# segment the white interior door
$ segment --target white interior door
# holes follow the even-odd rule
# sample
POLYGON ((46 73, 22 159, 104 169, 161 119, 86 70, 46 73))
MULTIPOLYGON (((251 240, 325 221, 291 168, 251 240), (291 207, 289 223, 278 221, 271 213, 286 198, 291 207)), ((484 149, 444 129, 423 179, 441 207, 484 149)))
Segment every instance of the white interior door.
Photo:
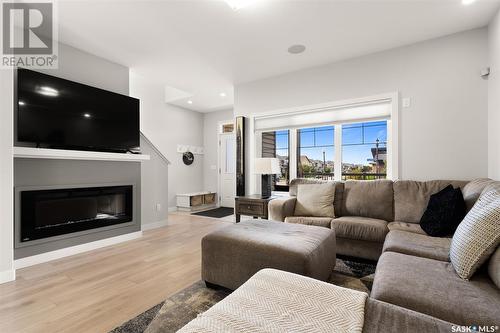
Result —
POLYGON ((220 134, 219 147, 219 187, 220 191, 219 195, 220 201, 220 206, 225 207, 234 207, 234 203, 236 190, 235 175, 236 161, 235 157, 236 153, 235 148, 235 134, 220 134))

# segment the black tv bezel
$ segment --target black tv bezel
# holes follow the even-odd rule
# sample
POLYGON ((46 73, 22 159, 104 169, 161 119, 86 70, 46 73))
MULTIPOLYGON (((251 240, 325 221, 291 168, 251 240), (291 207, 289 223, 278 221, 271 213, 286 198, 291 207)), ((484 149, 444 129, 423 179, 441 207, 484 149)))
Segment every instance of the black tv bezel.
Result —
POLYGON ((75 81, 62 78, 57 76, 51 75, 30 69, 17 67, 14 71, 13 87, 14 97, 13 103, 14 113, 13 121, 14 125, 13 137, 14 146, 23 147, 32 147, 54 149, 88 151, 125 153, 130 151, 131 149, 140 147, 140 99, 93 86, 75 81), (138 146, 126 148, 106 147, 85 146, 59 145, 55 145, 51 143, 43 142, 39 143, 30 141, 20 141, 18 137, 19 99, 18 94, 19 86, 18 73, 20 70, 31 71, 43 76, 46 76, 67 82, 80 85, 85 87, 99 90, 107 93, 126 97, 137 102, 138 108, 137 116, 139 126, 137 136, 137 140, 138 146))

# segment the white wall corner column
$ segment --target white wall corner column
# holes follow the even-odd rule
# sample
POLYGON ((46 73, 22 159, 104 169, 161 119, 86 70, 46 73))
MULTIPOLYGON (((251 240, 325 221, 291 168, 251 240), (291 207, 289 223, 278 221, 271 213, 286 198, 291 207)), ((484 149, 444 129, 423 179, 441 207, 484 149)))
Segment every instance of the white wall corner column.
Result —
POLYGON ((389 179, 396 180, 400 179, 400 173, 399 144, 399 127, 400 129, 399 114, 400 96, 399 92, 394 92, 396 93, 391 94, 391 114, 390 119, 387 120, 387 134, 388 138, 387 151, 390 158, 390 163, 387 164, 387 178, 389 179))
POLYGON ((12 69, 2 69, 0 72, 0 152, 1 156, 0 161, 0 283, 8 282, 15 279, 15 272, 13 260, 14 253, 13 252, 14 247, 13 240, 14 229, 13 206, 13 113, 13 83, 14 73, 12 69))

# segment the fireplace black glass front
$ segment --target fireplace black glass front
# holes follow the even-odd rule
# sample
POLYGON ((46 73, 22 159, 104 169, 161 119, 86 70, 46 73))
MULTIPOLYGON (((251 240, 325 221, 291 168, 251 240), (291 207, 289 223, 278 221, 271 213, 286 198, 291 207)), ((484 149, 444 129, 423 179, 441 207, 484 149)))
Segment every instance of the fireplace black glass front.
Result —
POLYGON ((84 188, 72 188, 26 191, 21 192, 20 218, 21 224, 21 242, 29 241, 86 230, 133 221, 133 185, 121 186, 92 187, 84 188))

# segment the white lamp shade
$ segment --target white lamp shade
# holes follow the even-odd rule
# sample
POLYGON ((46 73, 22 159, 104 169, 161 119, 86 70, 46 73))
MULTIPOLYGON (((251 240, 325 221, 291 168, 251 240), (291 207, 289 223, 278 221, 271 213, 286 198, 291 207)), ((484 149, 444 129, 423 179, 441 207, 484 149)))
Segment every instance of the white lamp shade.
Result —
POLYGON ((280 174, 281 172, 279 162, 280 161, 276 158, 255 158, 255 174, 267 175, 274 174, 280 174))

